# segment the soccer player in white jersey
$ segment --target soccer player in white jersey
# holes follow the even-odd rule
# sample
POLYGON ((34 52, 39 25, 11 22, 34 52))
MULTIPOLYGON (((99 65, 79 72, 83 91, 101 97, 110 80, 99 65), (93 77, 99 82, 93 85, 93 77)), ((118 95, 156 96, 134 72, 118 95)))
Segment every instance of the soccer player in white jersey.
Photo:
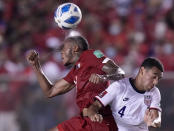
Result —
POLYGON ((160 103, 161 97, 159 89, 156 86, 163 75, 163 70, 164 72, 163 66, 160 61, 154 58, 148 58, 143 61, 138 73, 135 78, 125 78, 121 80, 113 82, 107 89, 97 96, 96 97, 97 100, 90 106, 89 107, 84 109, 83 111, 83 115, 89 117, 92 121, 97 122, 102 122, 102 116, 96 112, 101 109, 101 108, 109 104, 111 106, 112 112, 113 115, 118 127, 119 131, 148 131, 148 126, 159 127, 160 127, 161 123, 161 110, 160 103))

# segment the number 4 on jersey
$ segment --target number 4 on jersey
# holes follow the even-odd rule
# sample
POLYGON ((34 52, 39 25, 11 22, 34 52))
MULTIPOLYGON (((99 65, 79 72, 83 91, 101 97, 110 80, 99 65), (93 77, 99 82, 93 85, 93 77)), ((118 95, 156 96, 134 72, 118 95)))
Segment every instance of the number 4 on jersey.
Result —
POLYGON ((123 117, 124 116, 124 112, 126 108, 126 106, 122 107, 118 112, 119 115, 120 113, 120 117, 123 117))

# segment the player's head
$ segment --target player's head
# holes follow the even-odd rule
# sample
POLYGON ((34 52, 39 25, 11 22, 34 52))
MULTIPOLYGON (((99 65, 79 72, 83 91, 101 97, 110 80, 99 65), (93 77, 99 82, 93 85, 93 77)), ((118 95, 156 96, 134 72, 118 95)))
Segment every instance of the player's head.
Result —
POLYGON ((155 86, 157 85, 159 81, 162 77, 163 75, 164 69, 162 64, 158 59, 149 57, 150 58, 145 59, 142 64, 139 71, 139 77, 141 77, 141 84, 142 82, 141 86, 143 86, 144 91, 146 91, 150 90, 155 86))
POLYGON ((63 64, 66 66, 71 65, 69 64, 74 64, 77 60, 81 53, 89 48, 87 40, 84 37, 80 36, 75 36, 73 37, 67 37, 64 41, 63 47, 62 47, 61 51, 63 64))

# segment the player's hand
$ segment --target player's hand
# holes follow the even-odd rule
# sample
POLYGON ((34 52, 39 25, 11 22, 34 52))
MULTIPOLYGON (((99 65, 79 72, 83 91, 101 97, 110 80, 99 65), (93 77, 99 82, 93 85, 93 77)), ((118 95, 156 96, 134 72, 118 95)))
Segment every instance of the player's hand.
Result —
POLYGON ((97 122, 101 123, 103 120, 103 118, 101 114, 93 114, 95 115, 87 116, 92 120, 90 121, 97 122))
POLYGON ((102 82, 106 81, 101 77, 100 76, 102 75, 95 74, 91 74, 90 79, 89 77, 89 81, 95 84, 97 84, 101 82, 102 82))
POLYGON ((151 126, 153 121, 153 119, 151 113, 149 109, 147 109, 145 113, 144 120, 148 126, 151 126))
POLYGON ((102 115, 99 114, 88 110, 88 108, 84 108, 82 112, 84 117, 88 117, 92 120, 90 121, 96 122, 100 122, 100 124, 103 120, 103 119, 102 115))
POLYGON ((149 110, 148 108, 145 113, 144 120, 148 126, 156 127, 160 127, 161 125, 161 121, 156 121, 156 118, 158 118, 158 113, 157 112, 159 111, 151 109, 149 110))
POLYGON ((31 50, 27 52, 26 57, 27 60, 29 64, 31 64, 33 66, 39 66, 39 57, 38 53, 34 50, 31 50))

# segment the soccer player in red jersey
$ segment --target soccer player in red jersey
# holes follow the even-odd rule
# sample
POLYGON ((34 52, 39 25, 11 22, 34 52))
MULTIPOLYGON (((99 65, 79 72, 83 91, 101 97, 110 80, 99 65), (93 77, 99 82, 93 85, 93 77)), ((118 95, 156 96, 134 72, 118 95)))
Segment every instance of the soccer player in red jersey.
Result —
POLYGON ((41 67, 38 54, 36 51, 32 50, 27 53, 27 60, 31 65, 38 79, 40 86, 47 97, 51 98, 52 97, 63 94, 67 92, 76 87, 77 93, 76 98, 76 102, 80 110, 80 115, 74 117, 69 120, 63 122, 49 131, 116 131, 117 127, 115 123, 109 106, 102 108, 99 112, 103 115, 103 119, 102 123, 93 122, 87 117, 82 116, 84 110, 83 109, 88 107, 89 105, 93 103, 95 96, 100 93, 108 87, 108 80, 118 80, 124 78, 124 72, 111 60, 105 56, 104 56, 102 52, 98 50, 90 50, 88 47, 88 43, 86 39, 81 36, 76 36, 74 37, 69 37, 65 39, 63 46, 61 49, 62 61, 65 66, 73 65, 71 71, 63 78, 59 80, 53 85, 44 74, 41 67))

